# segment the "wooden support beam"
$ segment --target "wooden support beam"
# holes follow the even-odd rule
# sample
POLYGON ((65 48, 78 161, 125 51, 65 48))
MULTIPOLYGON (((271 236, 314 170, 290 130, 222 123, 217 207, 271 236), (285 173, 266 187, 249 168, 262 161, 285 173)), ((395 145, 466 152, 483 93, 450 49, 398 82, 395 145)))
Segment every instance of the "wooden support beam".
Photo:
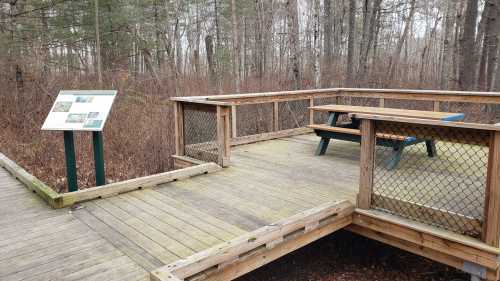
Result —
POLYGON ((384 98, 380 98, 379 101, 379 107, 380 107, 384 108, 385 106, 385 99, 384 98))
POLYGON ((231 107, 225 106, 217 106, 217 131, 218 153, 218 164, 223 167, 225 167, 229 165, 231 137, 230 136, 230 121, 231 107))
MULTIPOLYGON (((467 272, 466 262, 462 259, 433 249, 392 236, 392 235, 377 231, 357 225, 353 224, 346 227, 347 230, 360 235, 409 252, 435 261, 467 272)), ((488 280, 498 280, 498 275, 496 270, 487 268, 485 273, 488 280)))
POLYGON ((487 185, 485 195, 485 208, 484 212, 485 218, 483 226, 483 233, 482 237, 484 242, 491 246, 498 247, 500 246, 500 132, 496 131, 497 132, 491 132, 491 138, 489 148, 489 155, 487 177, 487 185))
POLYGON ((275 132, 264 133, 246 136, 238 137, 231 140, 231 145, 234 146, 247 144, 262 141, 275 139, 279 138, 283 138, 312 133, 313 129, 301 127, 303 128, 296 128, 292 129, 282 130, 275 132))
POLYGON ((375 154, 376 139, 375 130, 375 124, 373 121, 364 119, 365 120, 361 120, 361 145, 360 168, 360 175, 359 186, 358 203, 357 201, 358 208, 365 209, 370 209, 372 191, 373 185, 373 181, 375 154))
POLYGON ((207 163, 207 162, 200 160, 187 156, 182 156, 172 155, 172 156, 174 163, 174 169, 181 169, 185 168, 199 165, 207 163))
POLYGON ((500 249, 488 245, 476 239, 458 234, 421 223, 416 222, 396 216, 372 210, 363 210, 357 209, 353 217, 353 224, 388 236, 412 243, 420 247, 426 247, 440 253, 452 256, 493 270, 497 270, 499 266, 500 249))
POLYGON ((174 135, 175 141, 175 151, 176 155, 182 156, 185 155, 184 130, 184 107, 182 102, 175 101, 174 104, 174 129, 175 137, 174 135))
POLYGON ((437 222, 442 222, 447 221, 450 225, 448 226, 456 227, 458 233, 459 229, 464 233, 476 233, 478 234, 482 232, 481 228, 482 222, 478 219, 466 216, 462 214, 456 213, 446 210, 424 205, 387 196, 372 194, 372 201, 375 206, 387 206, 387 210, 392 208, 389 206, 397 206, 397 209, 391 210, 395 212, 400 212, 402 211, 407 214, 423 214, 419 216, 421 221, 430 224, 430 225, 437 222))

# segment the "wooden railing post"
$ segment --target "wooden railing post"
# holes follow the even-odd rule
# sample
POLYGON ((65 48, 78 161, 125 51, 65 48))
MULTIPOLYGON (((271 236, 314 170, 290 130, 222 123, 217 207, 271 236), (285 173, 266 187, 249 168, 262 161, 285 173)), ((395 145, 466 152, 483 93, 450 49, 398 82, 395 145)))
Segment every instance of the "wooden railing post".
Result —
MULTIPOLYGON (((314 112, 313 110, 309 110, 309 124, 312 125, 314 124, 314 112)), ((309 101, 309 106, 312 107, 314 106, 314 98, 310 98, 309 101)))
POLYGON ((279 131, 279 104, 276 100, 274 103, 273 101, 273 131, 279 131))
POLYGON ((375 147, 376 141, 375 128, 374 121, 365 119, 361 120, 361 146, 360 169, 360 174, 359 189, 357 207, 363 209, 369 209, 371 204, 371 199, 373 184, 374 165, 375 157, 375 147))
POLYGON ((181 156, 185 155, 184 131, 184 107, 182 102, 175 101, 174 104, 174 119, 175 125, 174 123, 175 129, 174 127, 175 133, 175 151, 176 155, 181 156))
POLYGON ((236 105, 232 105, 234 106, 231 106, 231 134, 232 138, 236 138, 237 136, 237 118, 236 105))
POLYGON ((230 125, 231 127, 230 121, 231 107, 227 106, 223 106, 217 105, 217 131, 218 153, 218 164, 223 167, 229 166, 230 152, 230 125))
POLYGON ((438 101, 434 101, 433 104, 433 111, 438 111, 436 112, 440 111, 440 102, 438 101))
POLYGON ((489 155, 487 177, 487 183, 485 195, 485 206, 482 238, 485 243, 491 246, 498 247, 500 246, 500 171, 500 131, 496 131, 491 133, 491 138, 489 148, 489 155))

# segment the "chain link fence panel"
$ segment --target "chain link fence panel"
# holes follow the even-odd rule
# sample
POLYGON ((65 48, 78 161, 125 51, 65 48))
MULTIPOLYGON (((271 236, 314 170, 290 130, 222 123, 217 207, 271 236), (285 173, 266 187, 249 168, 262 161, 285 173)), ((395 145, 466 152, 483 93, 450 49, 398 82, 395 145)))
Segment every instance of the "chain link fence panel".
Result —
POLYGON ((212 106, 193 104, 185 104, 184 109, 184 133, 185 155, 193 158, 207 162, 218 162, 218 157, 217 128, 217 114, 216 107, 212 106))
POLYGON ((473 237, 479 237, 481 233, 484 219, 484 208, 489 148, 487 146, 490 134, 466 129, 457 130, 452 128, 393 123, 389 122, 378 122, 376 127, 377 141, 383 145, 376 145, 373 190, 371 204, 372 208, 473 237))

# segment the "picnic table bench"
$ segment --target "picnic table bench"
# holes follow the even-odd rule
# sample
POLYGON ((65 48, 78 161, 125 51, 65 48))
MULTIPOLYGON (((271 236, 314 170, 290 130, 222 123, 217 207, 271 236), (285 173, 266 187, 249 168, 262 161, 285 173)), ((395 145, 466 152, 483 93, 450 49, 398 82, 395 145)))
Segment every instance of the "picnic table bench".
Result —
MULTIPOLYGON (((342 105, 322 105, 320 106, 309 107, 310 110, 320 112, 327 112, 329 116, 326 124, 315 124, 309 125, 321 139, 316 151, 316 155, 324 155, 329 145, 330 139, 337 139, 346 141, 361 142, 360 122, 355 117, 356 114, 370 114, 411 118, 428 119, 447 121, 461 121, 464 117, 464 113, 455 113, 413 110, 373 107, 342 105), (351 122, 342 124, 338 123, 341 115, 351 115, 351 122)), ((387 166, 388 170, 396 167, 400 160, 404 148, 418 143, 425 142, 428 157, 432 157, 436 156, 436 152, 435 141, 431 139, 418 139, 412 136, 403 136, 378 133, 376 141, 377 145, 393 148, 392 156, 387 166)))

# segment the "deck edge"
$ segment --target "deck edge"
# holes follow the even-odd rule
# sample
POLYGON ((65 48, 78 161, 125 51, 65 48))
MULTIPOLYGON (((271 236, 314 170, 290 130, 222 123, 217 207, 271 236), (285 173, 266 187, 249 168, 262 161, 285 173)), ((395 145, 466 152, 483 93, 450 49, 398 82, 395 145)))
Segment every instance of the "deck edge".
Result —
POLYGON ((355 233, 410 252, 448 265, 469 273, 468 269, 472 264, 475 267, 483 269, 488 280, 498 280, 497 274, 500 268, 500 249, 489 246, 477 240, 451 232, 412 221, 404 219, 400 217, 373 210, 366 210, 356 209, 353 215, 353 224, 345 229, 355 233))
POLYGON ((354 206, 346 200, 323 204, 315 208, 310 209, 275 223, 266 226, 186 258, 152 271, 150 276, 152 281, 181 280, 194 277, 198 280, 231 280, 240 276, 325 236, 351 224, 354 206))
POLYGON ((22 167, 2 153, 0 153, 0 166, 7 170, 11 174, 18 180, 28 189, 34 192, 51 206, 54 208, 62 208, 62 201, 61 194, 56 192, 49 186, 28 172, 22 167))
POLYGON ((203 174, 217 172, 223 168, 214 163, 206 163, 195 166, 185 168, 148 176, 126 180, 105 185, 81 190, 73 192, 61 194, 62 202, 63 207, 70 206, 76 203, 87 201, 94 199, 109 197, 123 193, 141 189, 151 188, 161 184, 184 179, 203 174))

